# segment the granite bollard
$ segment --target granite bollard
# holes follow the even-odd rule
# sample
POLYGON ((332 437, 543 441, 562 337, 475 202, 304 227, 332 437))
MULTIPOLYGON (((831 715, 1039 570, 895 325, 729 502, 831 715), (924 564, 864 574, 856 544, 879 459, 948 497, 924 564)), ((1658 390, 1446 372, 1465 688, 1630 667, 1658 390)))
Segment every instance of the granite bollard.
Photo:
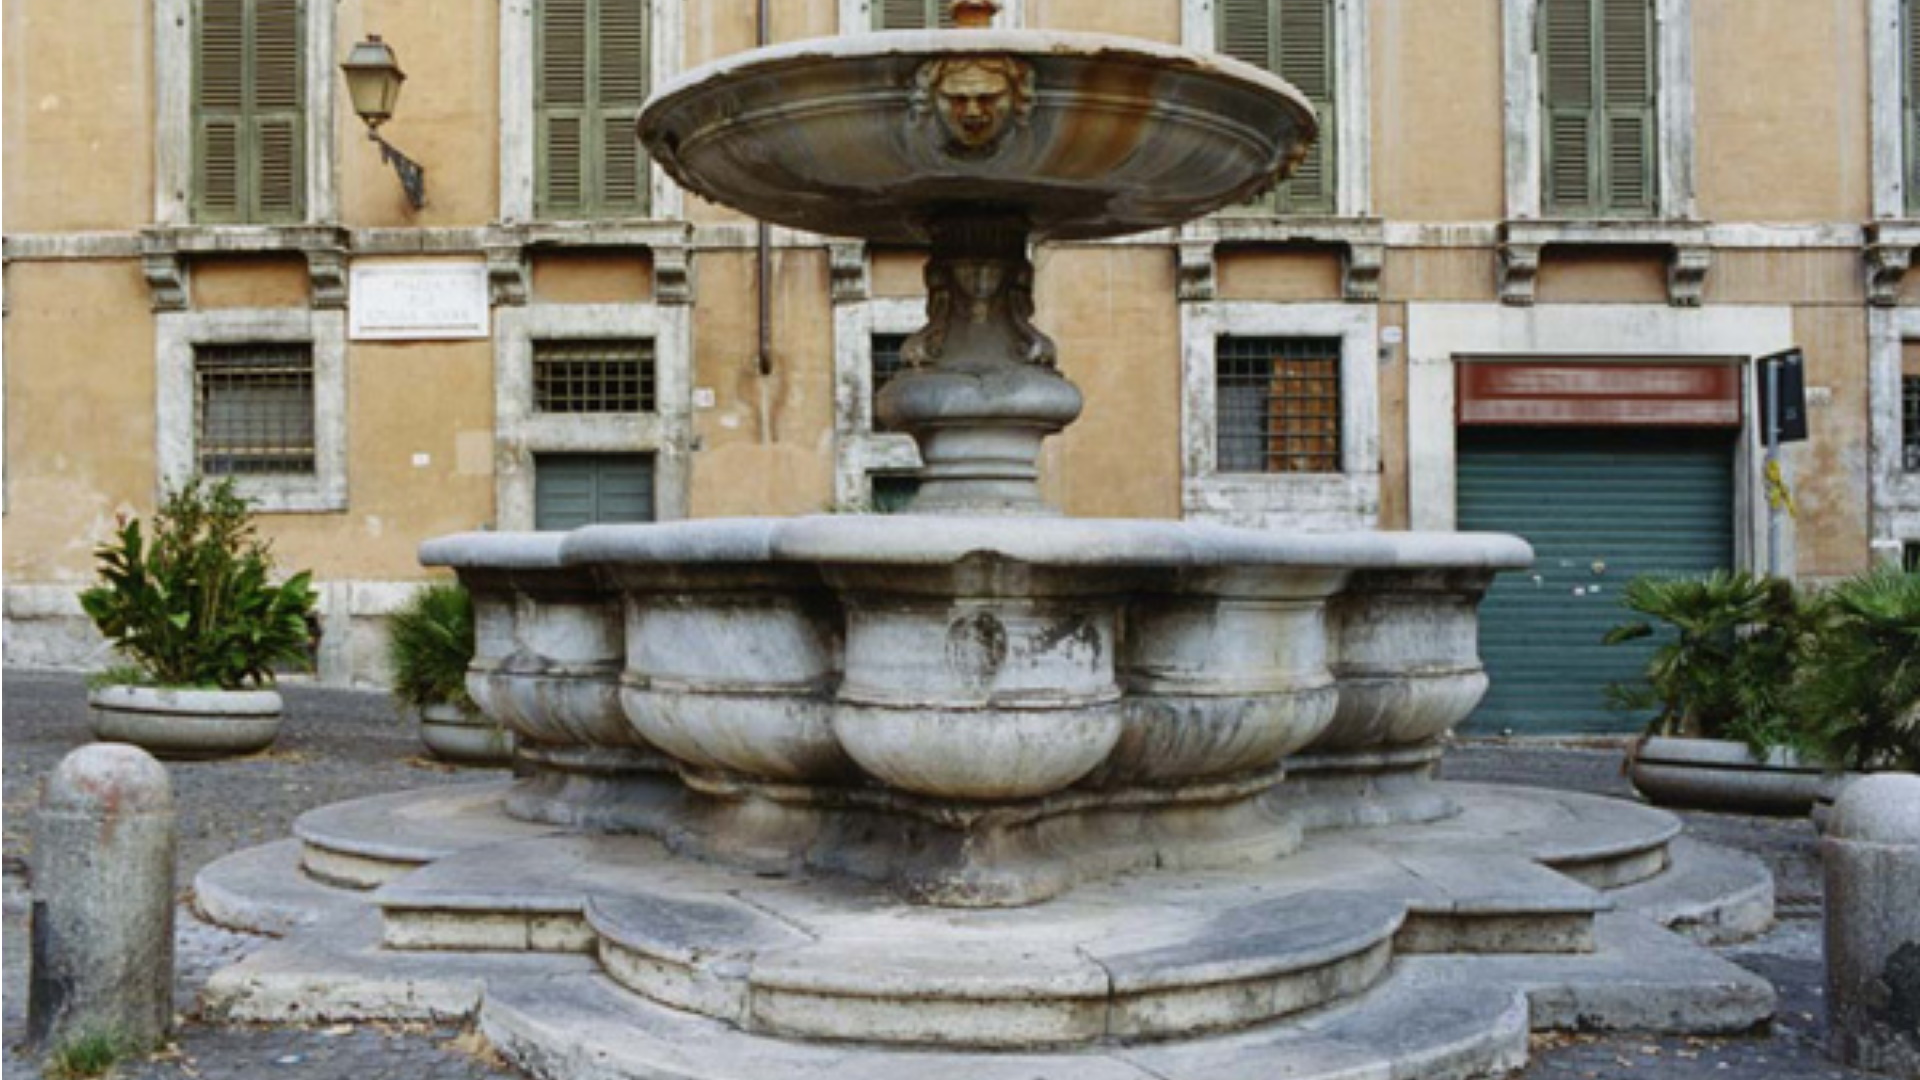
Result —
POLYGON ((48 778, 36 817, 28 1034, 33 1046, 54 1049, 80 1039, 109 1039, 123 1052, 150 1048, 165 1039, 172 1015, 176 814, 167 771, 151 755, 133 746, 102 743, 84 747, 66 756, 48 778))
POLYGON ((1825 875, 1827 990, 1832 1055, 1847 1064, 1899 1077, 1920 1078, 1920 775, 1879 773, 1851 784, 1837 803, 1822 848, 1825 875))

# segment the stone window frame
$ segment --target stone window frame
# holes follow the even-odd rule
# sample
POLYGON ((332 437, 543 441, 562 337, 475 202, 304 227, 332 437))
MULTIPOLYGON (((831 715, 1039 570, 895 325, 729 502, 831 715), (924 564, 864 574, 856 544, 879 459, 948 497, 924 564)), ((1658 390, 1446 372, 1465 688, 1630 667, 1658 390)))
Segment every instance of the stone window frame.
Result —
POLYGON ((872 339, 875 334, 910 334, 926 324, 925 297, 872 297, 869 290, 865 244, 836 242, 831 249, 834 268, 834 404, 835 450, 834 506, 847 511, 872 506, 872 474, 876 471, 911 471, 922 467, 917 445, 906 433, 875 431, 872 410, 872 339))
MULTIPOLYGON (((868 32, 872 24, 872 0, 838 0, 837 8, 839 32, 843 34, 868 32)), ((1002 0, 1001 9, 994 17, 994 27, 1000 29, 1019 28, 1025 26, 1026 0, 1002 0)))
POLYGON ((1185 517, 1233 524, 1319 531, 1378 528, 1380 507, 1379 310, 1371 305, 1253 301, 1204 301, 1180 304, 1182 353, 1182 506, 1185 517), (1341 472, 1321 474, 1294 473, 1228 474, 1217 470, 1216 342, 1221 336, 1335 338, 1341 340, 1341 472))
POLYGON ((235 491, 252 500, 259 511, 273 513, 317 513, 346 511, 348 504, 347 320, 345 311, 298 308, 226 309, 156 314, 157 362, 156 421, 158 475, 164 490, 173 490, 197 474, 195 382, 196 348, 203 345, 304 344, 311 346, 313 363, 315 465, 313 475, 233 476, 235 491))
MULTIPOLYGON (((504 0, 500 3, 499 50, 499 224, 514 225, 548 220, 536 217, 537 133, 535 93, 536 35, 534 4, 504 0)), ((684 0, 650 0, 648 11, 650 89, 664 85, 683 71, 684 0)), ((648 175, 648 220, 679 220, 685 215, 682 189, 642 152, 648 175)), ((589 224, 610 219, 576 219, 589 224)))
MULTIPOLYGON (((154 224, 164 227, 193 227, 192 201, 194 160, 192 103, 195 68, 193 46, 193 0, 155 0, 153 18, 155 89, 155 183, 154 224)), ((336 81, 336 3, 331 0, 310 0, 305 9, 303 73, 306 110, 303 154, 306 174, 304 224, 329 223, 338 220, 338 175, 334 149, 336 81)), ((209 225, 204 228, 241 231, 272 230, 278 226, 264 225, 209 225)))
MULTIPOLYGON (((1868 224, 1865 249, 1867 292, 1872 305, 1889 307, 1898 303, 1903 280, 1916 247, 1920 247, 1920 215, 1908 208, 1909 193, 1907 171, 1909 156, 1905 114, 1906 56, 1904 0, 1868 0, 1868 73, 1871 157, 1871 220, 1868 224)), ((1919 156, 1920 148, 1911 148, 1919 156)))
MULTIPOLYGON (((1407 305, 1407 478, 1409 526, 1413 530, 1452 531, 1457 528, 1457 359, 1525 358, 1532 360, 1711 362, 1741 362, 1743 404, 1753 401, 1751 359, 1795 346, 1793 308, 1785 305, 1719 305, 1695 311, 1648 304, 1551 305, 1525 310, 1499 303, 1411 303, 1407 305)), ((1759 427, 1748 406, 1735 448, 1735 565, 1752 568, 1765 565, 1768 525, 1767 502, 1761 497, 1764 458, 1759 427)), ((1789 516, 1783 525, 1782 565, 1795 566, 1795 524, 1789 516)), ((1789 447, 1782 464, 1791 485, 1796 453, 1789 447)))
MULTIPOLYGON (((1656 43, 1657 200, 1654 221, 1692 221, 1696 215, 1695 170, 1694 46, 1692 24, 1692 0, 1653 0, 1656 43)), ((1537 220, 1542 218, 1544 175, 1543 109, 1536 27, 1542 0, 1503 0, 1503 37, 1506 217, 1510 220, 1537 220)))
POLYGON ((1869 309, 1868 399, 1869 403, 1870 517, 1869 528, 1870 544, 1882 558, 1898 558, 1902 543, 1920 540, 1920 474, 1903 469, 1902 392, 1903 347, 1908 341, 1920 342, 1920 308, 1885 307, 1869 309))
MULTIPOLYGON (((1371 213, 1370 52, 1367 0, 1329 0, 1333 9, 1335 104, 1335 130, 1344 136, 1335 155, 1335 219, 1365 218, 1371 213)), ((1215 0, 1184 0, 1182 7, 1182 45, 1189 50, 1210 53, 1216 51, 1215 0)), ((1275 220, 1310 219, 1315 215, 1273 214, 1275 220)), ((1268 215, 1244 215, 1257 220, 1268 215)))
POLYGON ((656 521, 682 520, 689 514, 690 458, 693 444, 690 304, 535 304, 496 307, 494 341, 496 527, 504 531, 532 531, 535 518, 535 455, 541 453, 653 453, 656 521), (641 414, 540 414, 533 409, 532 353, 535 340, 645 337, 653 342, 655 369, 655 411, 641 414))

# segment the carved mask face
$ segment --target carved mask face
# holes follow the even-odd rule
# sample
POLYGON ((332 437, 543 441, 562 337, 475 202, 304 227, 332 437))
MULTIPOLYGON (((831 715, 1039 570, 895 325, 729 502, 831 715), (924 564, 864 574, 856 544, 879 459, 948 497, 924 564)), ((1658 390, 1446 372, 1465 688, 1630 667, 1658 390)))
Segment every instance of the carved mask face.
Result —
POLYGON ((1013 113, 1015 90, 1007 73, 974 64, 950 66, 943 71, 934 89, 941 121, 953 140, 968 149, 982 149, 994 143, 1005 130, 1013 113))

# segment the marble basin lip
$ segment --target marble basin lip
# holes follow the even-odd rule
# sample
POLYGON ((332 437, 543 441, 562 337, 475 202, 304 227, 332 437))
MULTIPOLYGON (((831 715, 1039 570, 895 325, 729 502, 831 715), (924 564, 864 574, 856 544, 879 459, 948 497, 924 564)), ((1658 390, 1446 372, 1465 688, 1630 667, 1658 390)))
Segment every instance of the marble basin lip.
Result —
POLYGON ((768 564, 946 566, 981 554, 1040 566, 1142 568, 1324 567, 1363 570, 1516 570, 1532 566, 1533 550, 1523 539, 1505 534, 1427 532, 1276 533, 1209 523, 1161 520, 1037 518, 1011 523, 1005 519, 898 515, 817 515, 808 517, 711 519, 649 524, 585 526, 570 533, 461 533, 429 540, 419 548, 423 565, 455 568, 555 569, 586 564, 768 564))
POLYGON ((1172 226, 1257 195, 1298 161, 1319 130, 1312 107, 1298 90, 1273 74, 1227 57, 1116 35, 1024 30, 888 31, 794 42, 730 56, 685 73, 660 88, 645 105, 637 127, 648 152, 685 188, 759 218, 810 231, 886 242, 925 243, 927 220, 949 206, 993 207, 1025 216, 1038 239, 1092 239, 1172 226), (938 121, 912 112, 914 75, 928 60, 976 55, 1016 57, 1036 70, 1032 114, 1005 134, 990 153, 958 154, 942 151, 938 121))

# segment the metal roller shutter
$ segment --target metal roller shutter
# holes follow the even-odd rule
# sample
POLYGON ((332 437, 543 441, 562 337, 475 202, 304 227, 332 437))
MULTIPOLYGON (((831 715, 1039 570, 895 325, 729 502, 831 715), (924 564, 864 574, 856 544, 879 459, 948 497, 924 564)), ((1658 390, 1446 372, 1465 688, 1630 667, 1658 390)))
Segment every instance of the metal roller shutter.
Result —
POLYGON ((1471 734, 1510 730, 1524 734, 1636 731, 1645 721, 1607 709, 1604 687, 1636 676, 1655 644, 1602 645, 1604 632, 1630 616, 1618 603, 1623 585, 1638 574, 1691 575, 1733 565, 1733 435, 1727 431, 1641 430, 1463 430, 1459 432, 1457 522, 1460 530, 1509 532, 1523 536, 1536 548, 1536 567, 1529 573, 1501 575, 1481 608, 1481 653, 1491 681, 1490 693, 1463 728, 1471 734))

